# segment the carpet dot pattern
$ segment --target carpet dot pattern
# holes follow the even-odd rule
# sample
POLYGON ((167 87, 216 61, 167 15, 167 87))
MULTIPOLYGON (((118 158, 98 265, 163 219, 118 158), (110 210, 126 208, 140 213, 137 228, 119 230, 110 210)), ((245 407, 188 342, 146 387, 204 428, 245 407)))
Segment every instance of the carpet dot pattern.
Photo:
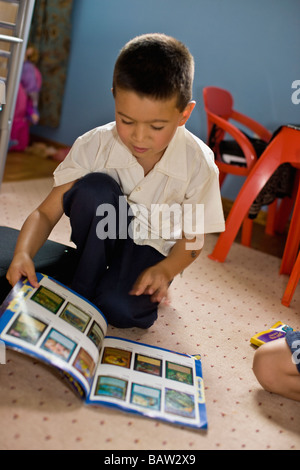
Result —
MULTIPOLYGON (((160 306, 158 320, 149 330, 109 328, 108 334, 119 336, 188 354, 201 354, 202 360, 208 420, 208 431, 196 431, 125 413, 108 408, 85 406, 55 371, 34 359, 21 355, 14 351, 6 351, 7 360, 5 365, 0 365, 0 422, 6 425, 0 427, 0 449, 98 449, 115 450, 119 449, 136 450, 222 450, 226 449, 245 450, 255 449, 268 450, 300 450, 300 403, 264 391, 257 382, 252 371, 254 347, 250 345, 250 337, 280 320, 296 329, 300 329, 300 290, 297 286, 290 308, 282 306, 281 301, 288 277, 279 273, 280 259, 237 244, 233 245, 225 263, 217 263, 208 258, 217 240, 217 235, 208 235, 202 255, 181 275, 177 277, 171 285, 169 303, 160 306)), ((0 195, 0 224, 20 228, 26 216, 40 201, 51 187, 51 180, 46 179, 20 183, 2 183, 0 195)), ((51 236, 56 241, 68 244, 70 237, 68 222, 67 218, 61 220, 51 236)))

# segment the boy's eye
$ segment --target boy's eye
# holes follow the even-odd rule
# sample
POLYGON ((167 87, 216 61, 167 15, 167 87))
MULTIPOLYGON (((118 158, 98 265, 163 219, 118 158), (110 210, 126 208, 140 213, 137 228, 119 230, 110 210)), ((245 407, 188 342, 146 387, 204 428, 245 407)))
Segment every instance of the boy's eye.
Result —
POLYGON ((127 121, 123 119, 121 120, 123 124, 129 125, 134 124, 130 121, 127 121))
MULTIPOLYGON (((123 118, 122 117, 121 121, 123 124, 128 125, 133 125, 134 123, 133 121, 129 121, 123 118)), ((156 131, 159 131, 163 129, 165 127, 163 126, 157 126, 151 125, 151 128, 156 131)))

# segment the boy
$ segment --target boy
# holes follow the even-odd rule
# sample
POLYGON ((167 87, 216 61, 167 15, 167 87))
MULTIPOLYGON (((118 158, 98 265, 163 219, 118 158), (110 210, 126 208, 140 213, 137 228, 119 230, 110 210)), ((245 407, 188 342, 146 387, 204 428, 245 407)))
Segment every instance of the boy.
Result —
POLYGON ((196 104, 191 100, 194 68, 193 58, 185 46, 173 38, 160 34, 147 34, 133 39, 121 50, 114 69, 112 92, 115 100, 115 122, 96 128, 77 139, 70 152, 54 173, 54 188, 39 208, 30 215, 21 231, 7 278, 13 286, 23 274, 28 277, 33 286, 37 284, 32 259, 64 212, 69 216, 72 229, 72 238, 77 248, 78 260, 71 287, 100 307, 109 323, 119 327, 133 327, 149 328, 157 318, 157 306, 167 295, 168 287, 174 277, 190 264, 200 254, 205 233, 225 230, 217 171, 211 150, 183 127, 196 104), (175 206, 183 211, 186 229, 178 221, 178 213, 171 219, 170 208, 175 206), (197 206, 204 207, 204 231, 200 219, 195 222, 197 206), (170 234, 164 235, 168 227, 170 234))
POLYGON ((254 355, 253 368, 254 374, 259 382, 266 390, 300 402, 300 331, 287 332, 286 338, 279 339, 266 343, 258 348, 254 355))

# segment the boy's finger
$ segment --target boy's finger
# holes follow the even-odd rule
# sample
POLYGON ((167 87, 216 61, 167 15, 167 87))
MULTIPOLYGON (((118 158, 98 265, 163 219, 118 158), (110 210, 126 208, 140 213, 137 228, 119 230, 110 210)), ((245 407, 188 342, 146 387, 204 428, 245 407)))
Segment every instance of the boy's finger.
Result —
POLYGON ((36 276, 32 276, 34 277, 28 277, 28 279, 30 283, 33 287, 39 287, 39 284, 37 280, 36 276))
POLYGON ((27 275, 28 280, 31 285, 31 286, 35 287, 39 287, 39 282, 38 284, 37 277, 35 271, 33 272, 29 272, 27 275))
POLYGON ((132 295, 141 295, 146 292, 146 290, 148 286, 147 284, 140 284, 133 286, 133 287, 129 293, 132 295))
POLYGON ((143 278, 139 279, 135 282, 135 283, 130 292, 131 295, 135 295, 150 294, 151 291, 151 294, 155 292, 155 290, 152 286, 152 282, 146 277, 143 278))

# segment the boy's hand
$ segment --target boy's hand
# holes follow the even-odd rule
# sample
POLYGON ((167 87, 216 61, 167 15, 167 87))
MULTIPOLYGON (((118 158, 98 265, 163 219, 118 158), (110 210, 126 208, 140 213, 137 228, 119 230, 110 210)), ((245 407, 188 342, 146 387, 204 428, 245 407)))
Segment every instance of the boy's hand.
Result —
POLYGON ((6 277, 10 284, 13 286, 20 280, 22 276, 27 277, 30 283, 34 287, 38 287, 39 283, 38 285, 34 264, 31 258, 25 254, 22 253, 15 255, 9 268, 7 272, 6 277))
POLYGON ((168 274, 163 268, 163 267, 158 264, 147 269, 140 275, 129 293, 132 295, 151 295, 151 302, 161 302, 165 298, 167 298, 168 289, 171 279, 170 280, 168 274))

